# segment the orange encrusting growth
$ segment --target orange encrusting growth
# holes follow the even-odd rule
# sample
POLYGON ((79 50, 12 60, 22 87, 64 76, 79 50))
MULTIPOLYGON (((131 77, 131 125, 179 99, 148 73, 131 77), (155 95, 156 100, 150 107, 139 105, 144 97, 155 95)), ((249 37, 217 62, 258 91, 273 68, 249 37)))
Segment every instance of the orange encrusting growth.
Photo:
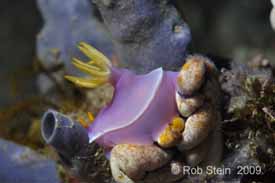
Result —
POLYGON ((158 144, 162 147, 166 148, 174 146, 181 138, 181 134, 185 127, 185 123, 183 119, 180 117, 174 117, 172 121, 168 125, 160 135, 158 139, 158 144))
POLYGON ((194 64, 192 62, 188 62, 186 63, 182 66, 182 70, 188 70, 190 68, 191 64, 194 64))
POLYGON ((94 117, 92 113, 91 112, 87 112, 88 121, 86 121, 83 117, 79 117, 78 120, 78 121, 84 128, 88 128, 90 125, 91 124, 93 123, 94 119, 94 117))
POLYGON ((94 117, 92 113, 91 112, 87 112, 88 117, 91 122, 93 122, 94 121, 94 117))

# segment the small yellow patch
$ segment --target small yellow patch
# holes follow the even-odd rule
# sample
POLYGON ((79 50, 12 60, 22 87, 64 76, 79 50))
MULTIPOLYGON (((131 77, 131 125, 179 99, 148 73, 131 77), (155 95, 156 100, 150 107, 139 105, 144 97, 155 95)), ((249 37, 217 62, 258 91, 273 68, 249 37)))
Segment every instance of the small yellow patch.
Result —
POLYGON ((182 132, 184 129, 185 125, 184 120, 180 117, 174 117, 171 124, 171 127, 173 131, 182 132))
POLYGON ((88 128, 89 125, 83 118, 79 117, 78 120, 81 125, 85 128, 88 128))
POLYGON ((204 57, 200 57, 192 56, 193 57, 189 57, 186 62, 182 67, 182 70, 186 71, 187 69, 188 71, 191 66, 196 67, 202 60, 203 62, 202 58, 204 57))
POLYGON ((181 133, 184 129, 185 126, 184 121, 182 118, 178 117, 174 117, 173 119, 160 135, 158 139, 158 144, 163 147, 166 148, 174 146, 178 141, 181 137, 181 133))
POLYGON ((124 179, 124 175, 120 174, 118 177, 119 180, 123 180, 124 179))
POLYGON ((79 123, 85 128, 88 128, 91 123, 92 125, 93 120, 94 122, 94 117, 92 113, 91 112, 87 112, 88 121, 81 117, 78 118, 79 123))
POLYGON ((178 85, 184 85, 184 82, 182 81, 184 81, 183 77, 179 74, 177 78, 178 85))
POLYGON ((94 121, 94 117, 92 113, 91 112, 87 112, 88 117, 91 122, 93 122, 94 121))
POLYGON ((189 69, 192 63, 191 62, 187 62, 182 66, 182 70, 184 70, 185 71, 189 69))
POLYGON ((208 123, 204 121, 197 121, 194 123, 192 123, 192 127, 195 128, 201 129, 206 128, 204 129, 209 128, 209 123, 208 123))

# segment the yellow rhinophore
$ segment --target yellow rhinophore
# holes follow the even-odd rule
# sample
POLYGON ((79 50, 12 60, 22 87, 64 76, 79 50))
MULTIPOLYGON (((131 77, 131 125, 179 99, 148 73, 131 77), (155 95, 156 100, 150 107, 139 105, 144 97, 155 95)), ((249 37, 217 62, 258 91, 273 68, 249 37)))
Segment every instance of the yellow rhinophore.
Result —
POLYGON ((111 68, 111 64, 110 60, 99 51, 86 43, 82 42, 81 42, 78 47, 89 59, 91 59, 89 62, 85 63, 78 59, 77 58, 73 58, 73 60, 72 64, 77 68, 83 72, 87 73, 91 78, 81 78, 73 76, 65 76, 66 79, 72 82, 78 86, 88 88, 95 88, 109 81, 109 78, 111 73, 110 68, 111 68))

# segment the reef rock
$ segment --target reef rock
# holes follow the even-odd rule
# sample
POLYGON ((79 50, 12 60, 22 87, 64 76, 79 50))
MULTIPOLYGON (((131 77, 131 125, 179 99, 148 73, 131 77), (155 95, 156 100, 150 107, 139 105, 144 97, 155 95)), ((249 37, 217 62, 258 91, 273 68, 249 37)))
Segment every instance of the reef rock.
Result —
POLYGON ((1 183, 27 182, 38 183, 44 182, 59 183, 60 181, 56 169, 56 163, 38 154, 34 151, 26 147, 18 145, 14 143, 4 140, 0 139, 0 169, 1 169, 0 173, 0 177, 1 183))
POLYGON ((147 72, 159 67, 163 67, 165 69, 173 69, 177 68, 183 64, 184 58, 186 55, 186 48, 191 39, 191 34, 189 28, 185 22, 184 22, 175 8, 165 0, 160 1, 148 0, 107 0, 103 1, 99 0, 95 0, 95 4, 97 5, 106 25, 111 33, 117 55, 121 63, 129 68, 142 73, 147 72))

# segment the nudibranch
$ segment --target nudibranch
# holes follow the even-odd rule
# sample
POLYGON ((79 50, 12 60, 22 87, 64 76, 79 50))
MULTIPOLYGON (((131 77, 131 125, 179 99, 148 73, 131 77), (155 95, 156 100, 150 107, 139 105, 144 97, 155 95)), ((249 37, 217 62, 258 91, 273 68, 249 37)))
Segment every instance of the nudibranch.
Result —
POLYGON ((114 95, 111 102, 99 112, 94 121, 88 128, 88 134, 90 143, 95 142, 110 152, 110 164, 112 173, 115 180, 120 183, 132 183, 136 180, 142 179, 147 171, 152 171, 161 167, 171 160, 171 154, 165 149, 173 147, 178 148, 183 154, 185 161, 188 165, 195 166, 200 163, 215 164, 220 161, 222 149, 222 137, 219 129, 221 117, 219 110, 221 94, 218 81, 218 71, 213 63, 208 58, 198 55, 188 56, 179 72, 165 71, 161 68, 156 69, 144 75, 138 75, 131 71, 126 69, 117 68, 112 65, 110 60, 97 50, 88 44, 81 42, 78 48, 91 60, 86 63, 77 59, 73 59, 73 64, 82 71, 88 74, 88 78, 82 78, 71 76, 65 76, 68 80, 81 87, 90 88, 95 88, 108 82, 114 87, 114 95))
POLYGON ((90 75, 91 75, 91 78, 84 79, 71 76, 66 76, 66 78, 81 87, 91 88, 95 88, 107 82, 111 83, 115 89, 114 96, 111 103, 100 112, 96 117, 93 123, 88 129, 90 142, 95 141, 107 148, 110 148, 117 144, 151 144, 155 141, 157 141, 160 134, 173 119, 178 116, 175 98, 174 98, 176 82, 177 72, 163 71, 162 67, 144 75, 138 75, 126 69, 120 69, 112 66, 111 62, 100 52, 86 43, 80 43, 79 48, 84 53, 92 60, 87 63, 84 63, 77 59, 73 59, 73 63, 76 67, 90 75))

